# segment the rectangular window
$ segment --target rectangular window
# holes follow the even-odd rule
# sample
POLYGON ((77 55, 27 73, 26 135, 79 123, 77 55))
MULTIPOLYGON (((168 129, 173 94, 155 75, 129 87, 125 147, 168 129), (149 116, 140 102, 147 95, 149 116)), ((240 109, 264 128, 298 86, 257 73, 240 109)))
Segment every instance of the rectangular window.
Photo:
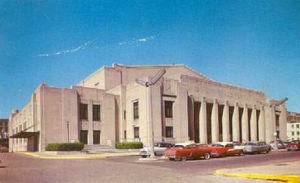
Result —
POLYGON ((88 120, 88 105, 86 104, 80 104, 80 119, 83 120, 88 120))
POLYGON ((294 125, 292 123, 291 127, 294 128, 294 125))
POLYGON ((139 106, 138 101, 137 101, 133 103, 133 113, 134 117, 133 115, 134 119, 138 119, 139 117, 139 106))
POLYGON ((88 131, 86 130, 81 130, 80 133, 80 142, 84 144, 87 144, 88 135, 88 131))
POLYGON ((134 127, 134 138, 139 138, 139 127, 134 127))
POLYGON ((123 117, 125 121, 126 119, 126 110, 123 111, 123 117))
POLYGON ((297 133, 298 136, 300 134, 299 130, 297 133))
POLYGON ((124 134, 124 139, 128 138, 127 137, 127 133, 125 129, 124 134))
POLYGON ((292 136, 294 136, 294 132, 292 132, 292 136))
POLYGON ((173 127, 166 127, 166 137, 169 138, 173 138, 173 127))
POLYGON ((299 128, 299 124, 298 125, 297 123, 296 128, 299 128))
POLYGON ((173 116, 173 102, 171 101, 166 101, 164 102, 165 106, 165 117, 168 118, 172 118, 173 116))
POLYGON ((100 114, 101 112, 101 106, 99 105, 93 105, 93 121, 100 121, 101 117, 100 119, 101 116, 100 114))

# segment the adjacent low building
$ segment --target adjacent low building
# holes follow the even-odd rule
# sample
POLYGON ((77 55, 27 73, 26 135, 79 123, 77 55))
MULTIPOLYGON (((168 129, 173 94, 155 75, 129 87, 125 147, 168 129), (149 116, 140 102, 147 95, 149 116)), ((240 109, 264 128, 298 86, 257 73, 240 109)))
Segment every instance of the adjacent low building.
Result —
POLYGON ((0 119, 0 139, 8 139, 8 121, 10 120, 6 119, 0 119))
POLYGON ((8 137, 9 139, 8 130, 8 121, 10 120, 6 119, 0 119, 0 147, 3 146, 8 147, 8 137))
POLYGON ((287 132, 288 140, 300 140, 300 113, 290 112, 288 113, 287 124, 287 132))
POLYGON ((238 141, 242 142, 253 141, 265 141, 269 142, 277 138, 286 140, 287 136, 286 128, 287 114, 285 101, 269 100, 263 92, 253 90, 221 83, 210 79, 184 65, 127 66, 123 65, 114 65, 110 67, 103 67, 78 84, 69 89, 49 87, 45 84, 40 85, 33 94, 29 103, 20 111, 15 111, 11 114, 9 131, 11 135, 10 144, 10 151, 44 151, 48 143, 72 142, 79 141, 93 146, 97 144, 114 146, 116 142, 133 141, 140 141, 147 145, 151 143, 151 131, 153 122, 154 141, 179 142, 190 140, 200 143, 211 143, 219 141, 238 141), (162 70, 166 71, 154 86, 147 85, 162 70), (135 80, 146 81, 144 86, 135 80))

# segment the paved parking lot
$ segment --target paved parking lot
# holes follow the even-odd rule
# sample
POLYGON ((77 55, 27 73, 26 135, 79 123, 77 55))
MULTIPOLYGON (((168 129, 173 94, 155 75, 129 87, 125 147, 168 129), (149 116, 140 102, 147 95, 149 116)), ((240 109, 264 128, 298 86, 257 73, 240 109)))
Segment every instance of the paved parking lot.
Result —
POLYGON ((23 155, 7 153, 0 154, 2 161, 0 171, 0 182, 3 183, 27 182, 31 183, 40 182, 70 182, 74 183, 81 182, 163 182, 214 182, 261 182, 251 180, 243 179, 220 177, 213 175, 215 171, 219 169, 261 165, 275 163, 282 166, 286 162, 300 161, 300 151, 295 152, 271 152, 270 154, 248 155, 240 157, 231 157, 206 160, 200 160, 180 162, 176 162, 165 160, 161 160, 153 162, 143 161, 139 161, 139 157, 135 156, 123 157, 114 157, 105 159, 93 160, 46 160, 29 157, 23 155))

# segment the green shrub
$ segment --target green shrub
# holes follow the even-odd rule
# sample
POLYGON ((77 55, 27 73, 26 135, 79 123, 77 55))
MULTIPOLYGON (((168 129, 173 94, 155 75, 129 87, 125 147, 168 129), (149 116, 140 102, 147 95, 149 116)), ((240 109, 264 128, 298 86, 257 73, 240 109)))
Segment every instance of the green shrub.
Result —
POLYGON ((52 143, 47 145, 46 150, 47 151, 80 151, 84 148, 84 144, 83 143, 79 143, 78 142, 74 143, 52 143))
POLYGON ((125 142, 121 143, 116 143, 116 148, 119 149, 138 149, 143 148, 143 143, 141 142, 125 142))

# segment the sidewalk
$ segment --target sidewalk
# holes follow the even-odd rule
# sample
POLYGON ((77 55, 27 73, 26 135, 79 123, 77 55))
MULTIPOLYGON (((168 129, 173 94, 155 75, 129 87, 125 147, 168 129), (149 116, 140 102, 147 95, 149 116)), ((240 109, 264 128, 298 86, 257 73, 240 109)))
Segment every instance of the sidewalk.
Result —
POLYGON ((231 169, 227 169, 217 170, 215 174, 215 175, 231 177, 235 177, 253 179, 272 181, 286 182, 291 183, 300 183, 300 161, 296 161, 298 162, 281 163, 273 164, 265 166, 260 166, 250 167, 231 169))
POLYGON ((63 160, 82 160, 97 159, 101 159, 109 157, 120 156, 132 156, 137 155, 140 153, 136 151, 132 151, 114 152, 106 152, 94 154, 92 154, 81 152, 58 152, 54 151, 54 152, 47 151, 45 152, 18 152, 16 153, 20 154, 33 157, 36 158, 44 159, 63 160))

